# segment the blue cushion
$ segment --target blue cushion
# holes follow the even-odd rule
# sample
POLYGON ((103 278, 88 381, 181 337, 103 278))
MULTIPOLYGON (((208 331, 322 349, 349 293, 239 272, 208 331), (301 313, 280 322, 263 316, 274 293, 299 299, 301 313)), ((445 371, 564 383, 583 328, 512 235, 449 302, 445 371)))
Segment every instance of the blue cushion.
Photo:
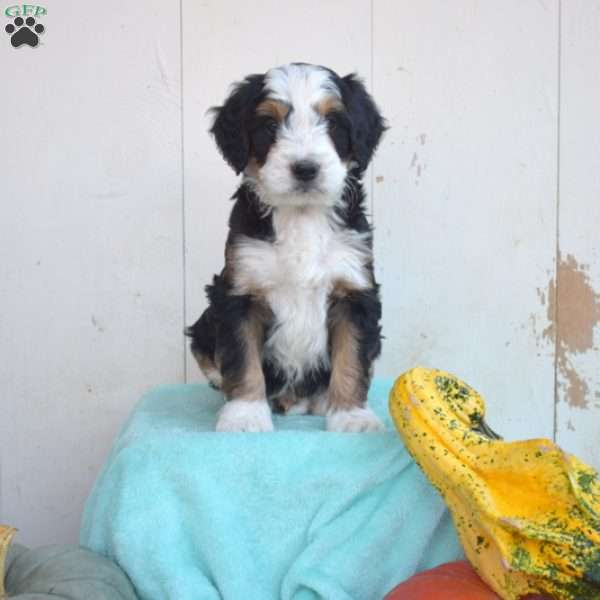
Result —
POLYGON ((81 544, 116 561, 126 570, 141 598, 151 600, 354 600, 381 599, 393 586, 418 571, 463 556, 444 504, 405 450, 388 417, 387 400, 392 381, 375 381, 370 392, 370 404, 390 429, 379 433, 333 433, 324 431, 324 419, 312 416, 275 416, 275 433, 214 433, 214 428, 222 396, 204 384, 159 387, 143 397, 115 442, 114 447, 86 505, 81 532, 81 544))

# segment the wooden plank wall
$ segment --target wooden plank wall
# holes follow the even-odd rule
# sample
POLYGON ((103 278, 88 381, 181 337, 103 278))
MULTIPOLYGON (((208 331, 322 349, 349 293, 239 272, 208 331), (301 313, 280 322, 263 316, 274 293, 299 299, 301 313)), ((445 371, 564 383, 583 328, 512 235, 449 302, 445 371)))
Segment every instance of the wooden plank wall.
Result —
POLYGON ((492 425, 509 438, 547 435, 598 467, 600 463, 600 187, 597 65, 600 60, 600 8, 595 0, 457 1, 336 0, 297 2, 217 0, 149 0, 143 7, 108 0, 83 13, 74 0, 48 0, 43 42, 37 49, 0 47, 5 84, 0 100, 4 134, 0 139, 3 215, 0 221, 1 340, 5 343, 0 368, 2 394, 0 519, 20 526, 22 543, 75 541, 81 507, 115 434, 143 390, 162 382, 200 381, 199 371, 186 349, 181 330, 205 308, 203 287, 222 266, 227 217, 236 180, 210 140, 208 108, 222 102, 232 81, 288 61, 325 63, 342 74, 355 70, 363 76, 391 126, 366 178, 376 236, 376 264, 384 301, 385 345, 376 373, 391 377, 418 363, 456 372, 486 395, 492 425))

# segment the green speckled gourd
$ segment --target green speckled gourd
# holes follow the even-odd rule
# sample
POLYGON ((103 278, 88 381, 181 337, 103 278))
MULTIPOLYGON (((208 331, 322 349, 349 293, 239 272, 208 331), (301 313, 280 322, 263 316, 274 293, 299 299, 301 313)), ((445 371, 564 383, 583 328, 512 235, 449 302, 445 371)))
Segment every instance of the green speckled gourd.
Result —
POLYGON ((600 483, 597 472, 573 456, 565 453, 549 439, 504 442, 484 423, 485 405, 480 395, 459 379, 446 372, 417 368, 408 372, 397 379, 390 395, 390 412, 407 448, 433 484, 443 496, 451 512, 467 557, 482 578, 505 600, 516 600, 528 594, 545 593, 561 600, 600 600, 600 483))

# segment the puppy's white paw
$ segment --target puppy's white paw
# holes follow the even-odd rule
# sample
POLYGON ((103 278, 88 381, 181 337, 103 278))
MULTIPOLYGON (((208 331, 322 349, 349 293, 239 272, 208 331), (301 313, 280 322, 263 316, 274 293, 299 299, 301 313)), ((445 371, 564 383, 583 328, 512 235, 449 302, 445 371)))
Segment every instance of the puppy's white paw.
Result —
POLYGON ((327 431, 346 432, 372 432, 381 431, 385 429, 383 424, 371 409, 367 407, 365 408, 356 407, 348 410, 338 410, 329 414, 326 419, 327 431))
POLYGON ((252 400, 254 401, 242 400, 232 400, 227 402, 220 411, 216 426, 216 431, 221 432, 268 432, 274 430, 270 407, 266 401, 252 400))

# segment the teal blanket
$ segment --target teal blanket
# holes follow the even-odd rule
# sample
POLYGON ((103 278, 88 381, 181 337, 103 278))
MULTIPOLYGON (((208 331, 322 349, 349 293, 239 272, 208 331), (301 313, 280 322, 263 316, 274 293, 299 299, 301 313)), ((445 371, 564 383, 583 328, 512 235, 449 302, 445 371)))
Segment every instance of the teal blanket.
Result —
POLYGON ((276 416, 274 433, 214 433, 215 418, 222 403, 220 394, 203 385, 164 386, 145 394, 121 432, 86 505, 81 530, 81 544, 114 560, 126 571, 143 600, 381 600, 390 589, 413 573, 462 556, 456 535, 442 501, 408 455, 392 426, 387 410, 387 397, 392 382, 379 380, 371 387, 369 403, 390 429, 380 433, 332 433, 324 431, 324 419, 311 416, 276 416))

